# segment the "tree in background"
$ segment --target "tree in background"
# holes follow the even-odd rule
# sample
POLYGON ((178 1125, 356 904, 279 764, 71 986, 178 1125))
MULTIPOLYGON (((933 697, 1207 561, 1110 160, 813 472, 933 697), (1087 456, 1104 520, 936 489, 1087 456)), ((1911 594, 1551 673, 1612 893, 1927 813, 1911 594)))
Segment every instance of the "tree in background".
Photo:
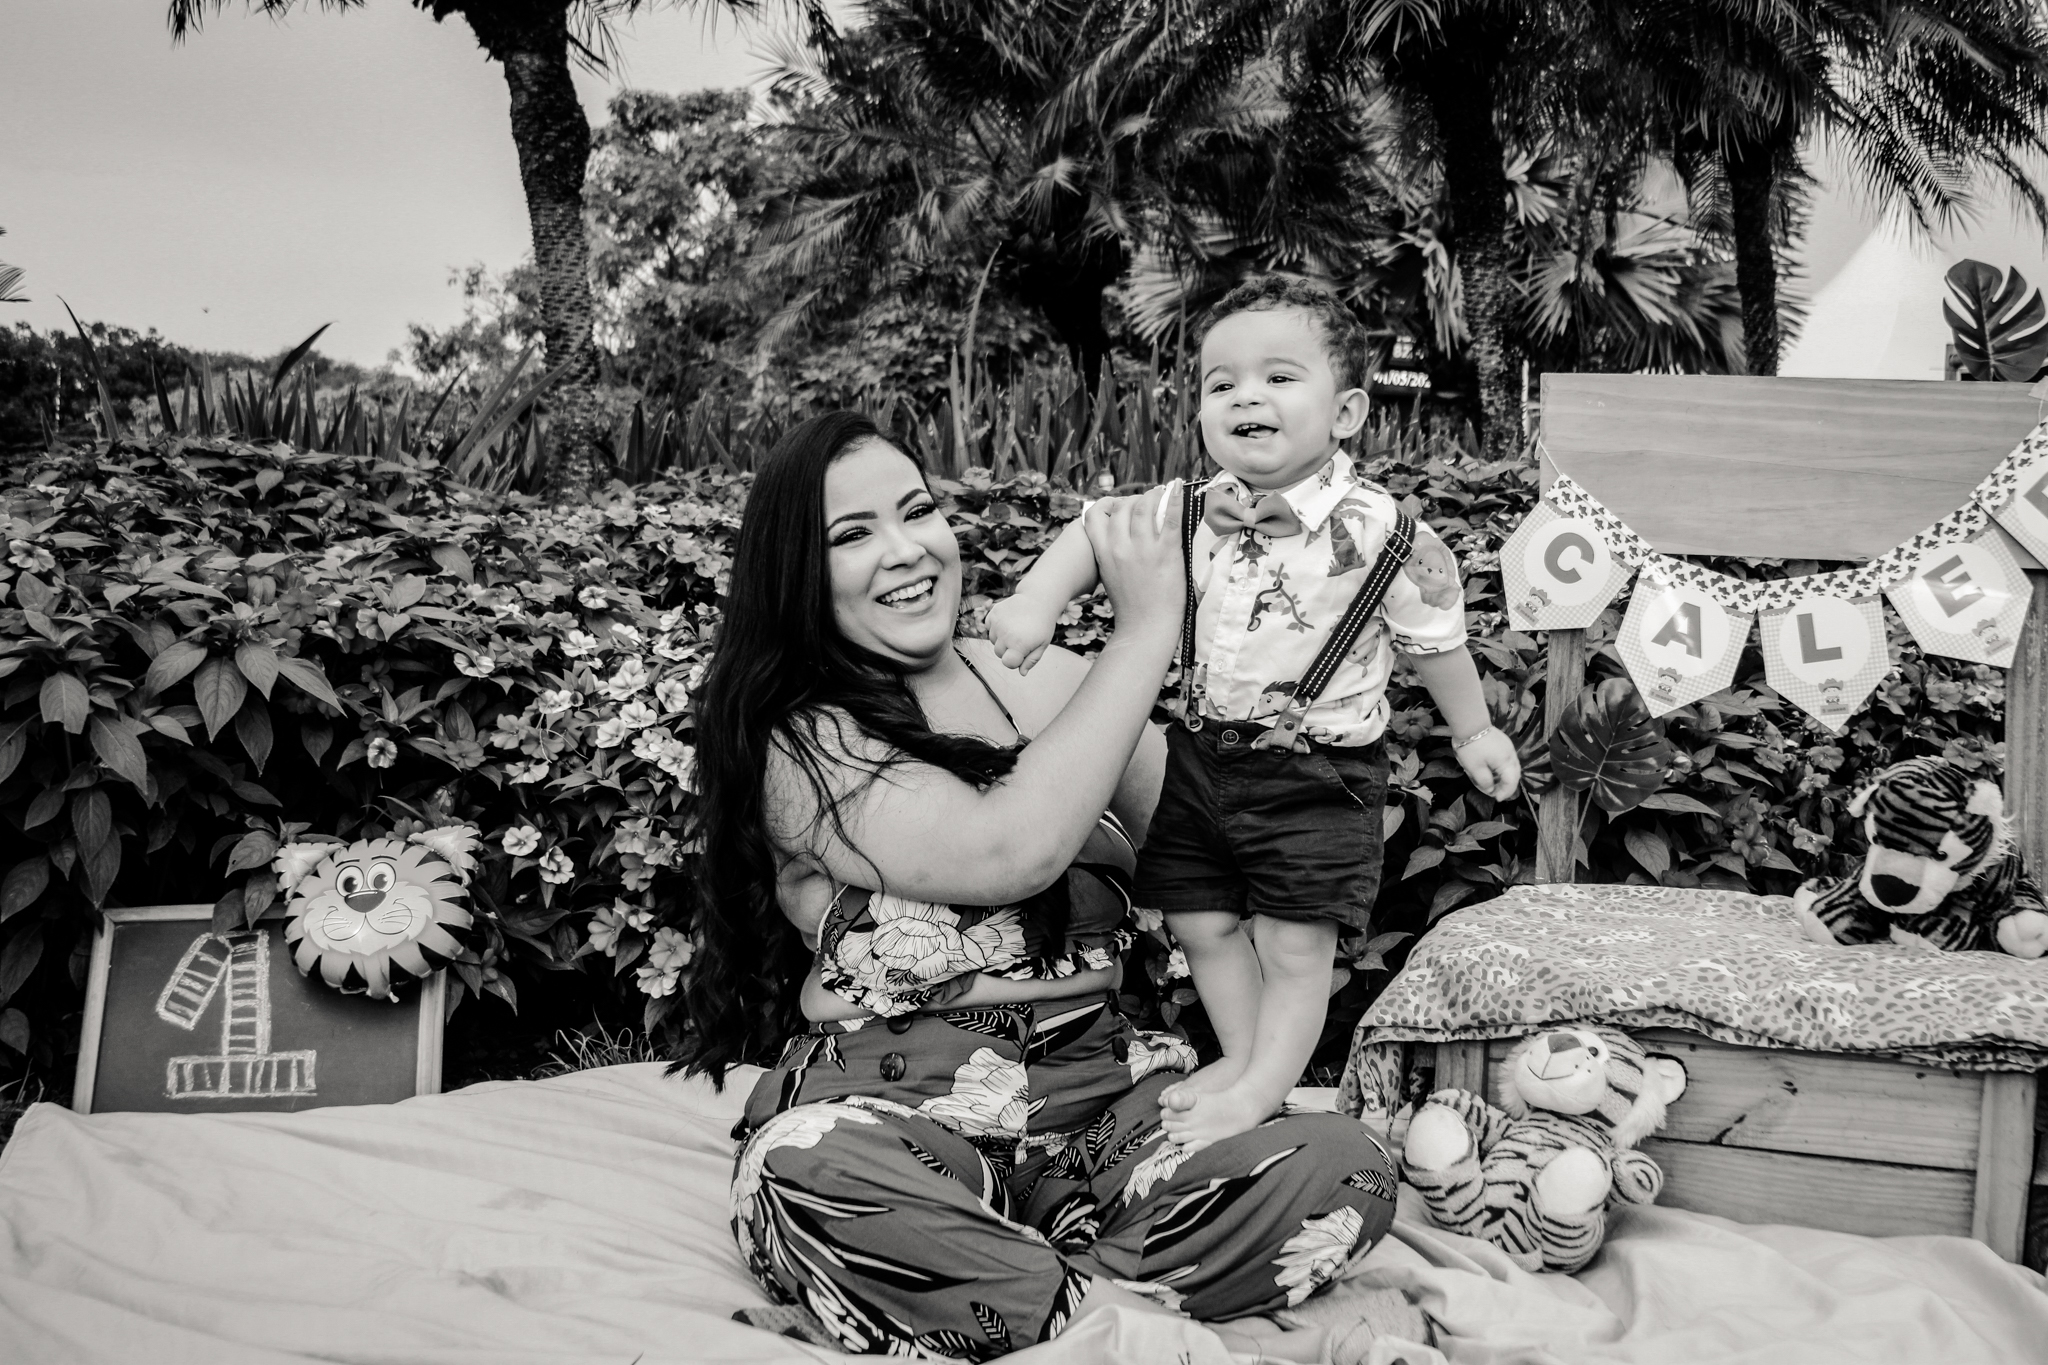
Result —
POLYGON ((1802 149, 1814 143, 1835 149, 1873 201, 1925 231, 1954 227, 1970 205, 1973 185, 1985 177, 2006 187, 2048 229, 2048 203, 2028 169, 2048 147, 2048 29, 2038 6, 2016 0, 1791 0, 1765 5, 1734 0, 1648 0, 1627 10, 1617 46, 1640 74, 1647 107, 1709 218, 1724 220, 1734 249, 1749 373, 1775 374, 1784 323, 1779 288, 1785 244, 1795 236, 1802 149))
MULTIPOLYGON (((655 0, 410 0, 438 22, 459 13, 487 55, 502 67, 510 98, 510 118, 529 218, 548 367, 555 376, 549 395, 554 450, 550 484, 559 492, 595 483, 602 468, 598 357, 592 331, 594 313, 583 214, 583 187, 592 144, 590 127, 571 81, 571 57, 593 70, 604 71, 617 51, 611 25, 651 6, 655 0)), ((174 41, 199 28, 205 15, 225 9, 231 0, 168 0, 168 17, 174 41)), ((250 8, 270 15, 288 12, 297 0, 245 0, 250 8)), ((308 0, 338 10, 359 6, 364 0, 308 0)), ((728 10, 753 11, 753 0, 721 0, 728 10)))
POLYGON ((971 6, 947 0, 869 0, 857 29, 815 28, 810 46, 784 52, 777 91, 793 106, 786 123, 810 172, 787 198, 755 266, 769 276, 802 282, 781 315, 785 329, 881 272, 912 278, 966 263, 989 276, 990 287, 1039 313, 1093 384, 1112 345, 1103 303, 1149 226, 1244 214, 1262 197, 1240 193, 1251 179, 1276 184, 1270 104, 1251 77, 1284 10, 1283 0, 995 0, 971 6), (1231 193, 1189 201, 1220 186, 1231 193), (1226 142, 1237 162, 1218 157, 1226 142))
MULTIPOLYGON (((30 301, 24 296, 19 295, 17 291, 24 276, 22 268, 0 263, 0 303, 24 303, 30 301)), ((0 236, 5 236, 5 229, 0 227, 0 236)))

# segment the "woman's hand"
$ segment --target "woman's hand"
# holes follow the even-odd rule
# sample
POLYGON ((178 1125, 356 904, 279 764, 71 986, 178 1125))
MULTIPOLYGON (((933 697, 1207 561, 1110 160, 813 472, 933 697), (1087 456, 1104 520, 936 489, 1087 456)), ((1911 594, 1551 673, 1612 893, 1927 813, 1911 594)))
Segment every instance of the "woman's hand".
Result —
POLYGON ((1119 635, 1129 628, 1141 630, 1168 630, 1178 637, 1186 598, 1185 566, 1179 539, 1183 490, 1179 480, 1136 497, 1106 498, 1092 504, 1084 515, 1084 526, 1094 553, 1099 576, 1111 596, 1119 635))

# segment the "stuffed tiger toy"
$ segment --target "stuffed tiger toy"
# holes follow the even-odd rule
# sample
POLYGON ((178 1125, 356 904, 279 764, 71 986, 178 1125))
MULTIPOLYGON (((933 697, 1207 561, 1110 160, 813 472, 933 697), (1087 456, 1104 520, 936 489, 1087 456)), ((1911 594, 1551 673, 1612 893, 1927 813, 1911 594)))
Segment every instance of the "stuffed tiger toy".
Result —
POLYGON ((2001 951, 2023 958, 2039 958, 2048 948, 2048 907, 2014 844, 1998 788, 1945 759, 1924 756, 1890 766, 1852 800, 1847 811, 1862 820, 1868 844, 1862 867, 1850 877, 1809 880, 1794 895, 1794 909, 1806 934, 1821 944, 1917 943, 1939 949, 2001 951))
POLYGON ((1486 1240, 1525 1270, 1573 1273, 1587 1265, 1603 1242, 1609 1205, 1653 1203, 1662 1187, 1662 1171, 1634 1145, 1665 1122, 1666 1107, 1686 1089, 1686 1070, 1676 1059, 1649 1054, 1625 1032, 1578 1024, 1526 1039, 1512 1051, 1503 1070, 1504 1109, 1464 1090, 1446 1089, 1431 1094, 1409 1126, 1403 1150, 1403 1177, 1421 1194, 1435 1222, 1447 1230, 1486 1240))

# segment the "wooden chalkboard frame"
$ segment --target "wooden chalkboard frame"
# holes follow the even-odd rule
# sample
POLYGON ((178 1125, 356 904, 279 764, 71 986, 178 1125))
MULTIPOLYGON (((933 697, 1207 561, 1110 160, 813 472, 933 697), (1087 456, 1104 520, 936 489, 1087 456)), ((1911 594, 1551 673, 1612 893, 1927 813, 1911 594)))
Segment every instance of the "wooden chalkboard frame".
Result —
MULTIPOLYGON (((95 935, 88 970, 79 1057, 71 1107, 79 1114, 91 1114, 107 999, 107 984, 111 968, 114 930, 122 924, 210 921, 215 910, 211 904, 176 904, 144 907, 107 908, 101 930, 95 935)), ((420 1019, 413 1095, 439 1094, 442 1087, 442 1058, 446 1009, 446 972, 437 972, 424 984, 418 1004, 420 1019)), ((283 917, 275 909, 258 922, 266 923, 283 917)))

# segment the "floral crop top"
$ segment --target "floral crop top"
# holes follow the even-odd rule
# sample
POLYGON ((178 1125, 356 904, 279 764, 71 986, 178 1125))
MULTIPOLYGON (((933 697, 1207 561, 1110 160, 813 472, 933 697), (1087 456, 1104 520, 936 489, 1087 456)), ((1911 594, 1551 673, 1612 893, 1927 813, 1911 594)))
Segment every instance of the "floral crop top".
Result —
MULTIPOLYGON (((882 892, 843 886, 834 897, 819 928, 818 969, 823 987, 851 1003, 885 1018, 943 1005, 967 992, 980 974, 1010 980, 1053 980, 1114 966, 1133 943, 1131 884, 1123 868, 1135 856, 1134 844, 1121 822, 1105 811, 1066 873, 1045 890, 1014 904, 989 907, 918 902, 882 892)), ((1019 736, 1019 747, 1028 742, 999 697, 963 653, 960 657, 1019 736)))

